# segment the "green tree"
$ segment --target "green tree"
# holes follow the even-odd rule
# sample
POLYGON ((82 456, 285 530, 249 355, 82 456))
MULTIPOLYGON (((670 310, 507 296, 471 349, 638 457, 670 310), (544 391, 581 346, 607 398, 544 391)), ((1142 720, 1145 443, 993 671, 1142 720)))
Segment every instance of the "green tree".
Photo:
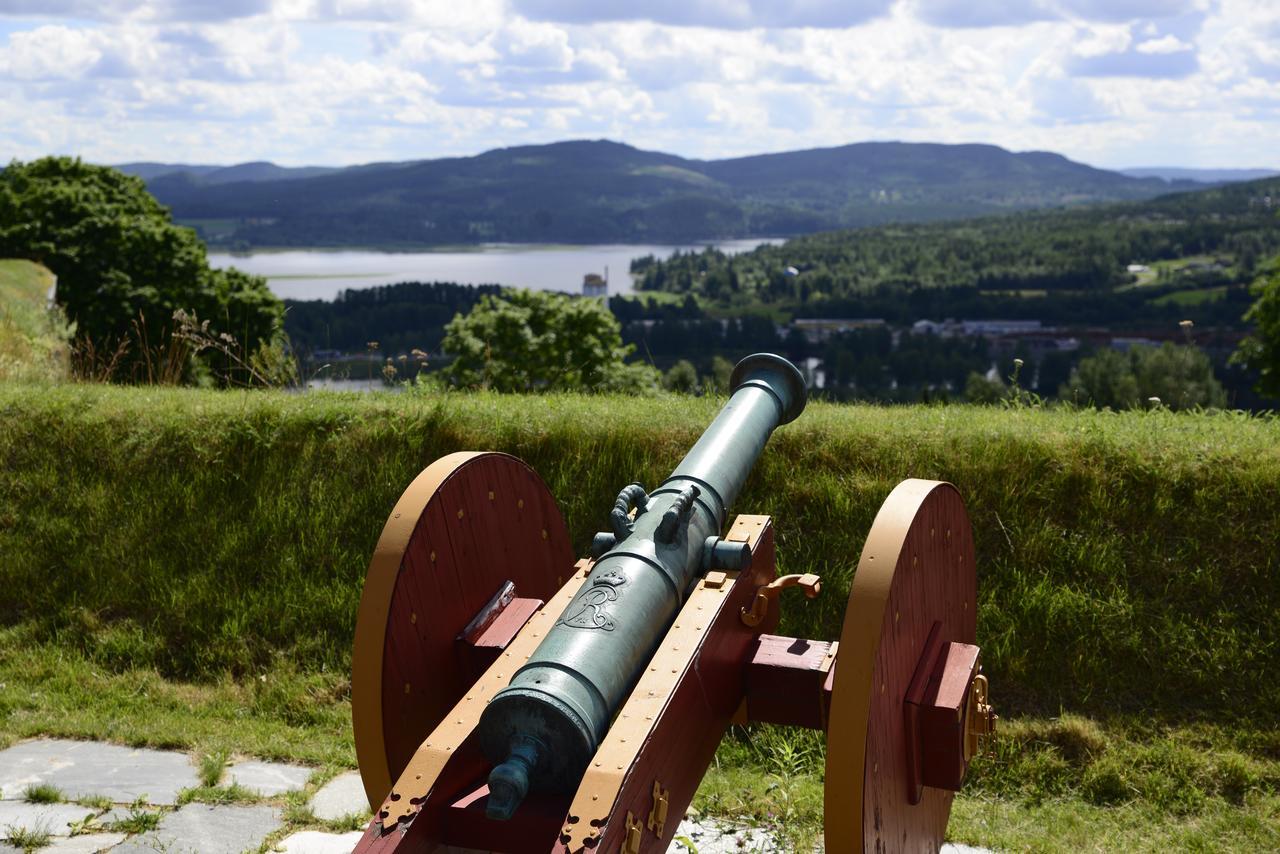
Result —
POLYGON ((1179 345, 1167 342, 1157 348, 1145 347, 1133 348, 1127 353, 1106 349, 1082 360, 1059 392, 1061 398, 1078 404, 1121 409, 1136 407, 1153 398, 1171 409, 1225 406, 1227 394, 1213 374, 1212 363, 1205 353, 1190 343, 1179 345))
POLYGON ((634 348, 622 344, 620 323, 600 301, 538 291, 510 291, 501 296, 486 295, 467 315, 458 315, 446 326, 442 349, 455 358, 444 371, 445 379, 454 386, 491 388, 503 392, 524 392, 570 390, 644 392, 656 389, 659 375, 655 368, 624 362, 634 348))
POLYGON ((122 379, 143 360, 142 347, 162 347, 175 327, 173 314, 180 309, 210 322, 213 329, 235 336, 247 357, 265 345, 278 345, 284 305, 267 289, 265 279, 233 270, 211 270, 204 246, 193 231, 173 224, 168 211, 147 192, 143 181, 110 168, 88 164, 76 158, 50 157, 23 164, 15 161, 0 173, 0 257, 20 257, 43 263, 58 276, 57 298, 79 331, 100 350, 110 350, 126 339, 133 344, 115 378, 122 379))
POLYGON ((992 405, 1004 400, 1009 390, 999 378, 990 378, 980 372, 974 371, 969 373, 965 385, 964 393, 966 400, 974 404, 987 405, 992 405))
POLYGON ((1259 378, 1256 387, 1260 393, 1280 398, 1280 262, 1276 262, 1268 273, 1255 283, 1253 291, 1258 297, 1243 318, 1256 325, 1256 332, 1243 340, 1232 358, 1233 362, 1239 363, 1259 372, 1259 378))
POLYGON ((663 378, 663 386, 669 391, 686 394, 696 393, 698 389, 698 375, 695 367, 689 360, 681 359, 675 363, 663 378))
POLYGON ((1226 392, 1214 376, 1211 361, 1203 351, 1189 344, 1177 345, 1167 342, 1157 348, 1145 348, 1135 354, 1134 368, 1139 400, 1144 401, 1154 397, 1159 399, 1162 404, 1173 409, 1183 409, 1197 407, 1223 407, 1226 403, 1226 392))
POLYGON ((1069 402, 1101 408, 1124 409, 1136 406, 1139 401, 1139 390, 1130 354, 1107 348, 1083 359, 1072 372, 1069 381, 1059 389, 1059 397, 1069 402))
POLYGON ((708 380, 718 394, 728 394, 732 373, 735 366, 733 362, 723 356, 717 355, 712 359, 710 376, 708 380))

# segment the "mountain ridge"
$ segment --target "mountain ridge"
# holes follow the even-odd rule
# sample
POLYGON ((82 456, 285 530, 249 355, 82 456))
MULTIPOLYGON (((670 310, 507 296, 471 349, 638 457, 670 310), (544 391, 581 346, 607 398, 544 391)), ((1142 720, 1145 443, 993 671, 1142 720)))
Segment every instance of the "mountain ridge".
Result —
POLYGON ((180 219, 198 225, 217 220, 224 231, 204 234, 213 244, 295 246, 374 245, 404 247, 487 242, 665 242, 763 236, 791 236, 835 228, 959 218, 1024 209, 1141 199, 1203 184, 1131 177, 1073 161, 1050 151, 1012 152, 990 144, 870 142, 712 160, 691 159, 608 140, 569 140, 546 144, 497 148, 476 155, 342 167, 282 167, 262 162, 223 167, 194 166, 162 173, 163 164, 124 164, 148 181, 149 190, 180 219))

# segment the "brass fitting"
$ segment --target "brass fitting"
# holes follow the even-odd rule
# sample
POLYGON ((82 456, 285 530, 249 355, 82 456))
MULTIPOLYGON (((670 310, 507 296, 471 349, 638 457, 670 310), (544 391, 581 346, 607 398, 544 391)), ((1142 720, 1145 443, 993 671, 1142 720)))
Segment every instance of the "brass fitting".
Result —
POLYGON ((755 627, 761 624, 769 612, 770 603, 779 597, 783 589, 797 586, 803 589, 806 597, 810 599, 816 598, 821 593, 821 579, 817 574, 797 574, 782 576, 769 584, 759 587, 750 609, 743 607, 741 611, 741 618, 744 624, 750 627, 755 627))
POLYGON ((964 757, 966 764, 983 749, 985 741, 994 734, 998 719, 989 700, 989 684, 986 676, 978 672, 974 677, 971 685, 966 713, 964 752, 964 757))

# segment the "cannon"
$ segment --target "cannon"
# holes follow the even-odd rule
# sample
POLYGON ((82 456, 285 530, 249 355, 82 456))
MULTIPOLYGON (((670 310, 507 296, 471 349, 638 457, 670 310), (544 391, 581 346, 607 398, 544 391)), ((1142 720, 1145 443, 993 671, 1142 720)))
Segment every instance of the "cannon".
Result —
POLYGON ((996 720, 975 638, 976 578, 971 527, 958 491, 944 482, 908 479, 897 485, 880 508, 858 560, 838 642, 776 636, 783 590, 796 587, 811 599, 822 592, 818 575, 777 575, 774 523, 769 516, 728 514, 773 431, 802 414, 806 384, 790 361, 757 353, 735 367, 728 402, 669 477, 650 492, 637 483, 624 486, 586 558, 574 560, 568 530, 546 485, 530 467, 506 453, 453 453, 428 466, 406 489, 389 516, 371 559, 357 617, 352 679, 353 728, 360 771, 373 815, 354 850, 361 852, 473 851, 635 854, 667 850, 723 735, 733 723, 805 726, 827 734, 824 834, 827 852, 926 850, 940 848, 955 791, 996 720))

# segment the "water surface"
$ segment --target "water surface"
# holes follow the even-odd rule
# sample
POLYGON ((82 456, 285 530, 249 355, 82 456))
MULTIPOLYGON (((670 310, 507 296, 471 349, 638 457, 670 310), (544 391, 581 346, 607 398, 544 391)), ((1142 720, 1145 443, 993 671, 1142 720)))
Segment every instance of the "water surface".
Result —
POLYGON ((292 299, 333 299, 340 291, 408 281, 437 281, 467 284, 497 284, 533 289, 580 293, 584 274, 608 272, 610 294, 631 293, 633 284, 629 272, 630 260, 650 254, 663 259, 675 251, 700 250, 711 244, 733 255, 765 243, 780 243, 779 239, 749 239, 686 245, 630 245, 552 246, 521 244, 492 244, 456 250, 400 253, 359 250, 285 250, 238 255, 209 253, 210 264, 217 268, 236 267, 249 273, 266 276, 271 290, 280 297, 292 299))

